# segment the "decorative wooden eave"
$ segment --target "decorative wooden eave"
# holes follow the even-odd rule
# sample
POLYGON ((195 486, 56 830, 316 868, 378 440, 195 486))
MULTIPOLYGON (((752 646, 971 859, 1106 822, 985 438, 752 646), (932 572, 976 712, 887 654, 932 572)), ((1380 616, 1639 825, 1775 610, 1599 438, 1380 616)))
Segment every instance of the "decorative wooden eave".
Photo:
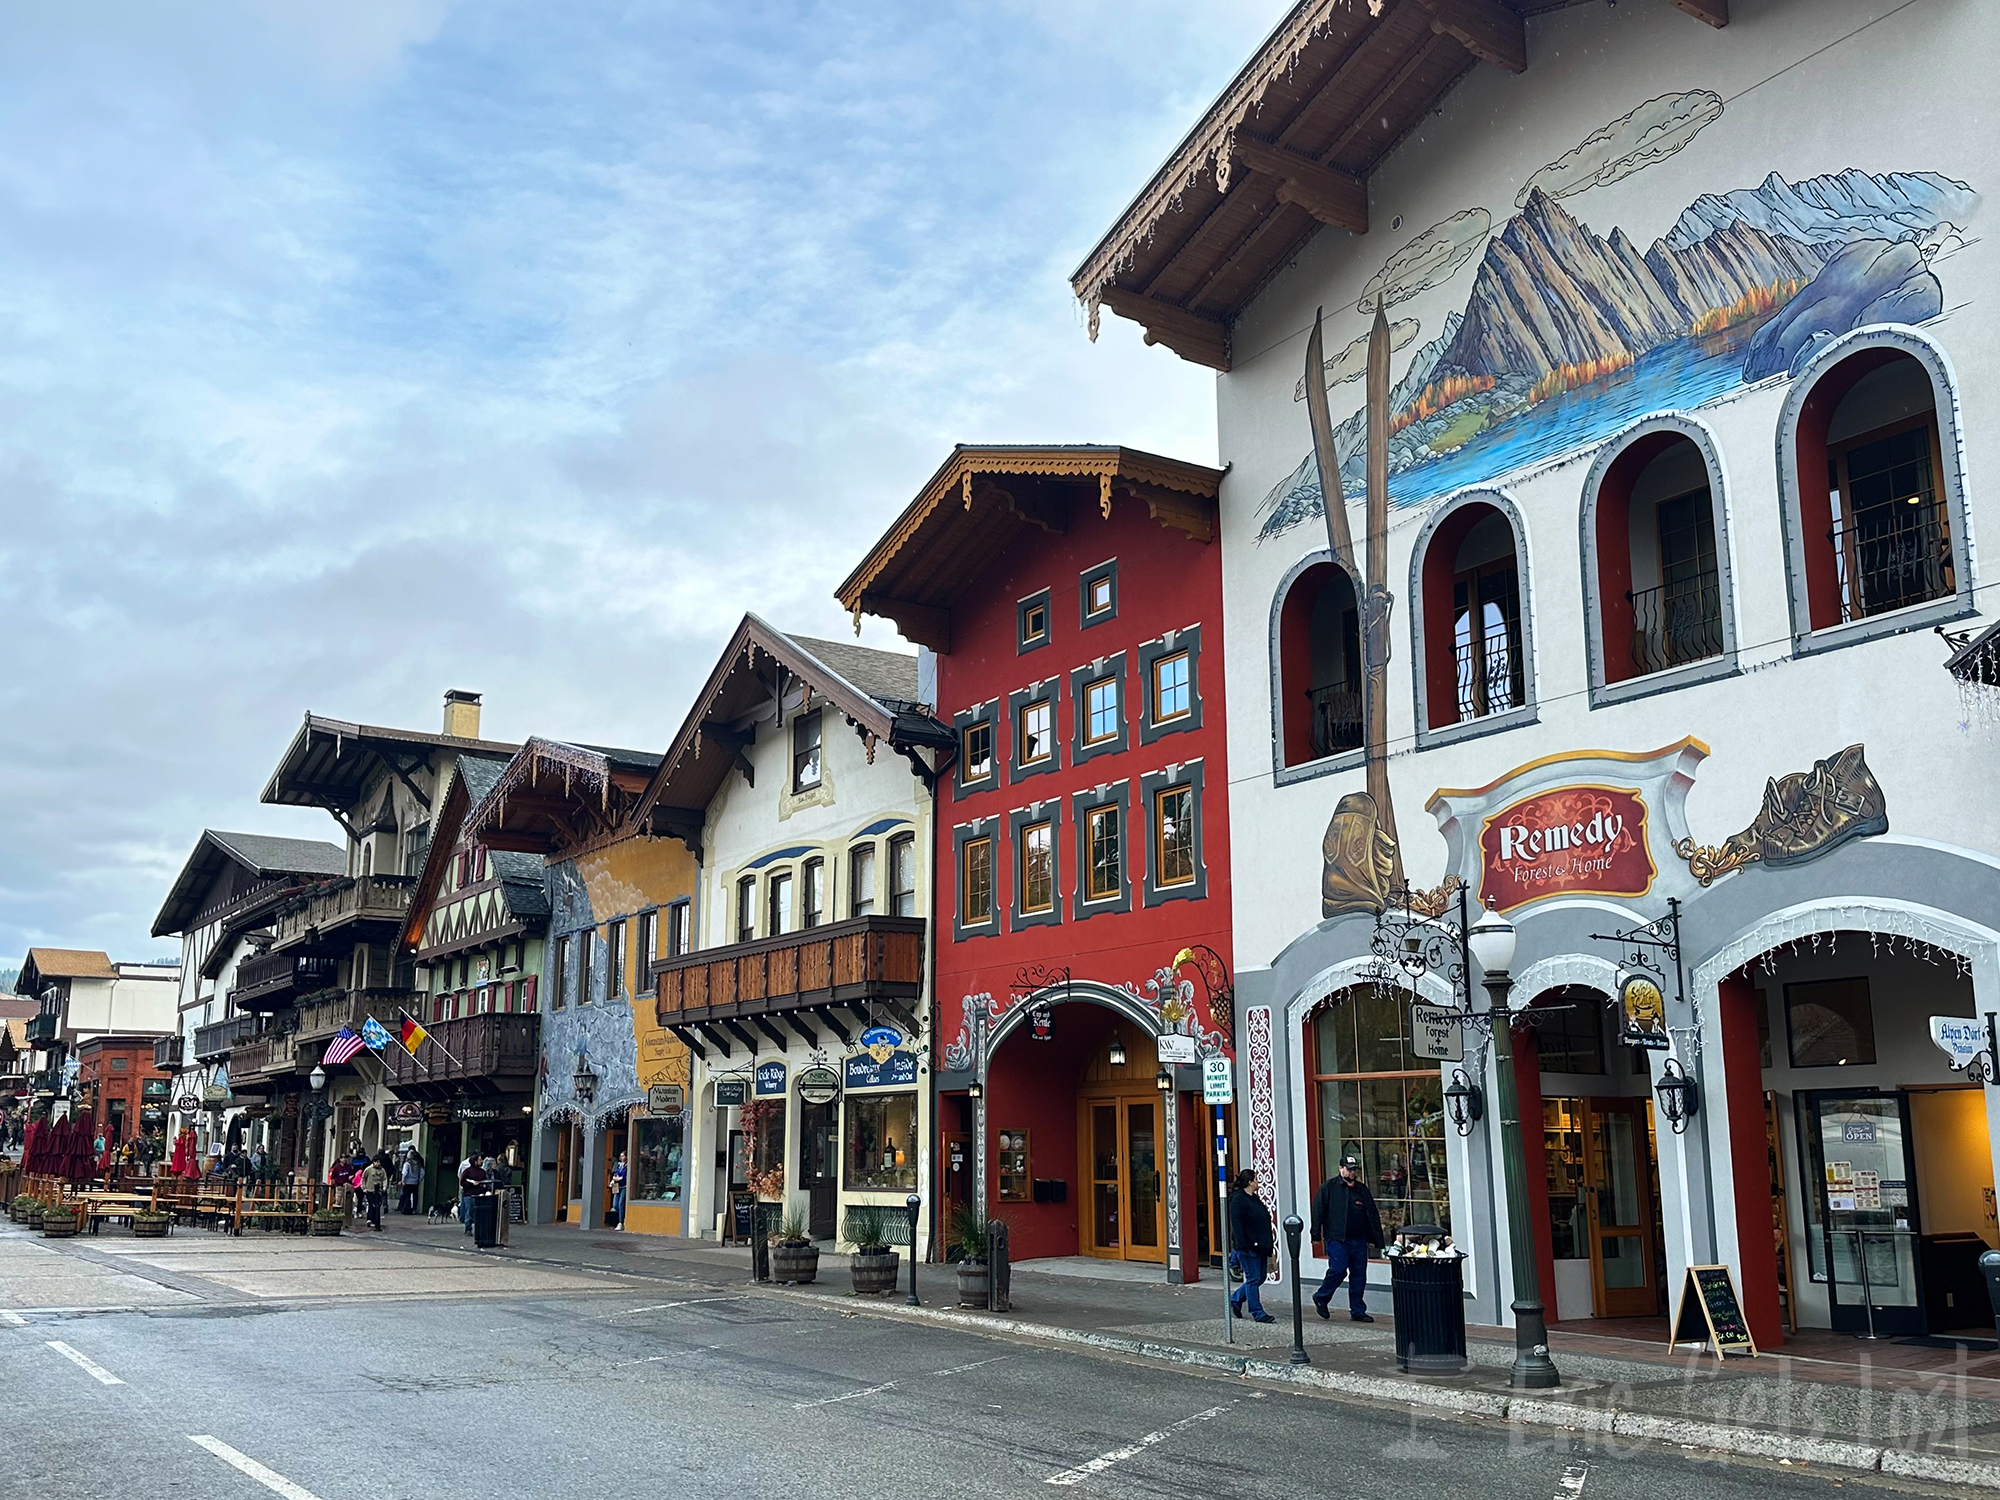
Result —
MULTIPOLYGON (((1368 176, 1469 70, 1484 63, 1518 74, 1528 66, 1527 17, 1572 5, 1575 0, 1299 0, 1070 278, 1074 293, 1085 305, 1093 340, 1104 308, 1143 325, 1146 343, 1164 346, 1190 361, 1226 372, 1231 366, 1230 330, 1235 317, 1321 227, 1368 233, 1368 176)), ((1728 0, 1670 0, 1680 9, 1716 28, 1728 24, 1728 0)))
POLYGON ((890 619, 907 639, 944 654, 950 651, 950 608, 960 593, 1029 526, 1059 534, 1086 523, 1091 512, 1108 519, 1116 500, 1145 504, 1151 519, 1203 544, 1214 541, 1221 470, 1116 446, 979 447, 960 445, 912 500, 864 560, 839 587, 836 595, 858 624, 862 613, 890 619))

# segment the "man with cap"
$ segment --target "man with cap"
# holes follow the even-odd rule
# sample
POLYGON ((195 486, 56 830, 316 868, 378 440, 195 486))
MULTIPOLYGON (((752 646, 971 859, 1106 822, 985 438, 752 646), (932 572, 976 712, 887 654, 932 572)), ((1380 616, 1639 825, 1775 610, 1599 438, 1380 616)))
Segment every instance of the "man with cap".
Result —
POLYGON ((1359 1177, 1360 1159, 1349 1153, 1341 1158, 1338 1174, 1324 1182, 1313 1199, 1311 1237, 1323 1243, 1328 1264, 1326 1275, 1311 1301, 1322 1320, 1329 1317, 1328 1305, 1344 1277, 1348 1280, 1350 1317, 1355 1322, 1373 1322, 1365 1303, 1367 1271, 1371 1250, 1385 1245, 1378 1209, 1370 1189, 1359 1177))

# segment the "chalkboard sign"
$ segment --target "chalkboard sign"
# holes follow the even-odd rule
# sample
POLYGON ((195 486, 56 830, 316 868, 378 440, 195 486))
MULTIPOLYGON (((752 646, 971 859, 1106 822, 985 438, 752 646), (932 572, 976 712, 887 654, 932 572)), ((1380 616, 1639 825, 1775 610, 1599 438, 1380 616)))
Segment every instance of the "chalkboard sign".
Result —
POLYGON ((1748 1327, 1727 1265, 1692 1265, 1687 1268, 1676 1309, 1671 1345, 1709 1343, 1719 1360, 1732 1356, 1755 1357, 1758 1352, 1748 1327))
POLYGON ((738 1243, 747 1243, 753 1240, 756 1230, 757 1197, 753 1192, 731 1194, 731 1239, 738 1243))

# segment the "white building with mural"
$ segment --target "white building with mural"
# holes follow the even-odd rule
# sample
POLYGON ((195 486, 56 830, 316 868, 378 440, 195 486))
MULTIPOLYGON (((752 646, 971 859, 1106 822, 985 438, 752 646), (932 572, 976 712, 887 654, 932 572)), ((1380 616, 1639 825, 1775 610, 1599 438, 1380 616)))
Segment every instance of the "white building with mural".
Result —
POLYGON ((1987 1321, 1975 1257, 2000 1243, 1992 1183, 2000 1096, 1963 1067, 2000 1000, 2000 817, 1990 796, 1995 729, 1944 666, 1992 601, 1977 545, 2000 521, 1978 478, 1995 472, 1995 250, 1987 228, 2000 34, 1982 5, 1746 0, 1574 7, 1489 0, 1305 1, 1283 22, 1076 274, 1077 294, 1218 374, 1244 1154, 1291 1213, 1351 1150, 1390 1222, 1442 1222, 1468 1251, 1469 1315, 1503 1323, 1512 1295, 1494 1047, 1480 1026, 1450 1022, 1462 1059, 1418 1056, 1409 1006, 1486 1006, 1479 973, 1454 977, 1455 941, 1377 956, 1378 910, 1455 912, 1455 880, 1515 924, 1511 1036, 1539 1290, 1552 1320, 1664 1314, 1689 1265, 1727 1265, 1760 1345, 1808 1328, 1937 1336, 1987 1321), (1316 311, 1324 316, 1325 464, 1316 455, 1305 376, 1316 311), (1619 987, 1648 963, 1661 1000, 1627 1041, 1619 987), (1965 1038, 1955 1059, 1931 1041, 1932 1017, 1965 1038), (1337 473, 1345 504, 1331 527, 1321 497, 1337 473), (1616 937, 1651 924, 1678 949, 1616 937))

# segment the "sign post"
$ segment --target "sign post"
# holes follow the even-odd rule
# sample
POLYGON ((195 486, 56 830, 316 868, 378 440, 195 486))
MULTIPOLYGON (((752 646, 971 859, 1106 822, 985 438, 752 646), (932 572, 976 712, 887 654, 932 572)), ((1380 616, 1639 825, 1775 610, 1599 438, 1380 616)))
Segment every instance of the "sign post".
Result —
POLYGON ((1230 1279, 1230 1238, 1229 1234, 1227 1144, 1224 1105, 1215 1103, 1213 1110, 1216 1168, 1218 1187, 1218 1242, 1222 1261, 1222 1288, 1224 1292, 1224 1323, 1225 1343, 1233 1344, 1233 1322, 1230 1279))

